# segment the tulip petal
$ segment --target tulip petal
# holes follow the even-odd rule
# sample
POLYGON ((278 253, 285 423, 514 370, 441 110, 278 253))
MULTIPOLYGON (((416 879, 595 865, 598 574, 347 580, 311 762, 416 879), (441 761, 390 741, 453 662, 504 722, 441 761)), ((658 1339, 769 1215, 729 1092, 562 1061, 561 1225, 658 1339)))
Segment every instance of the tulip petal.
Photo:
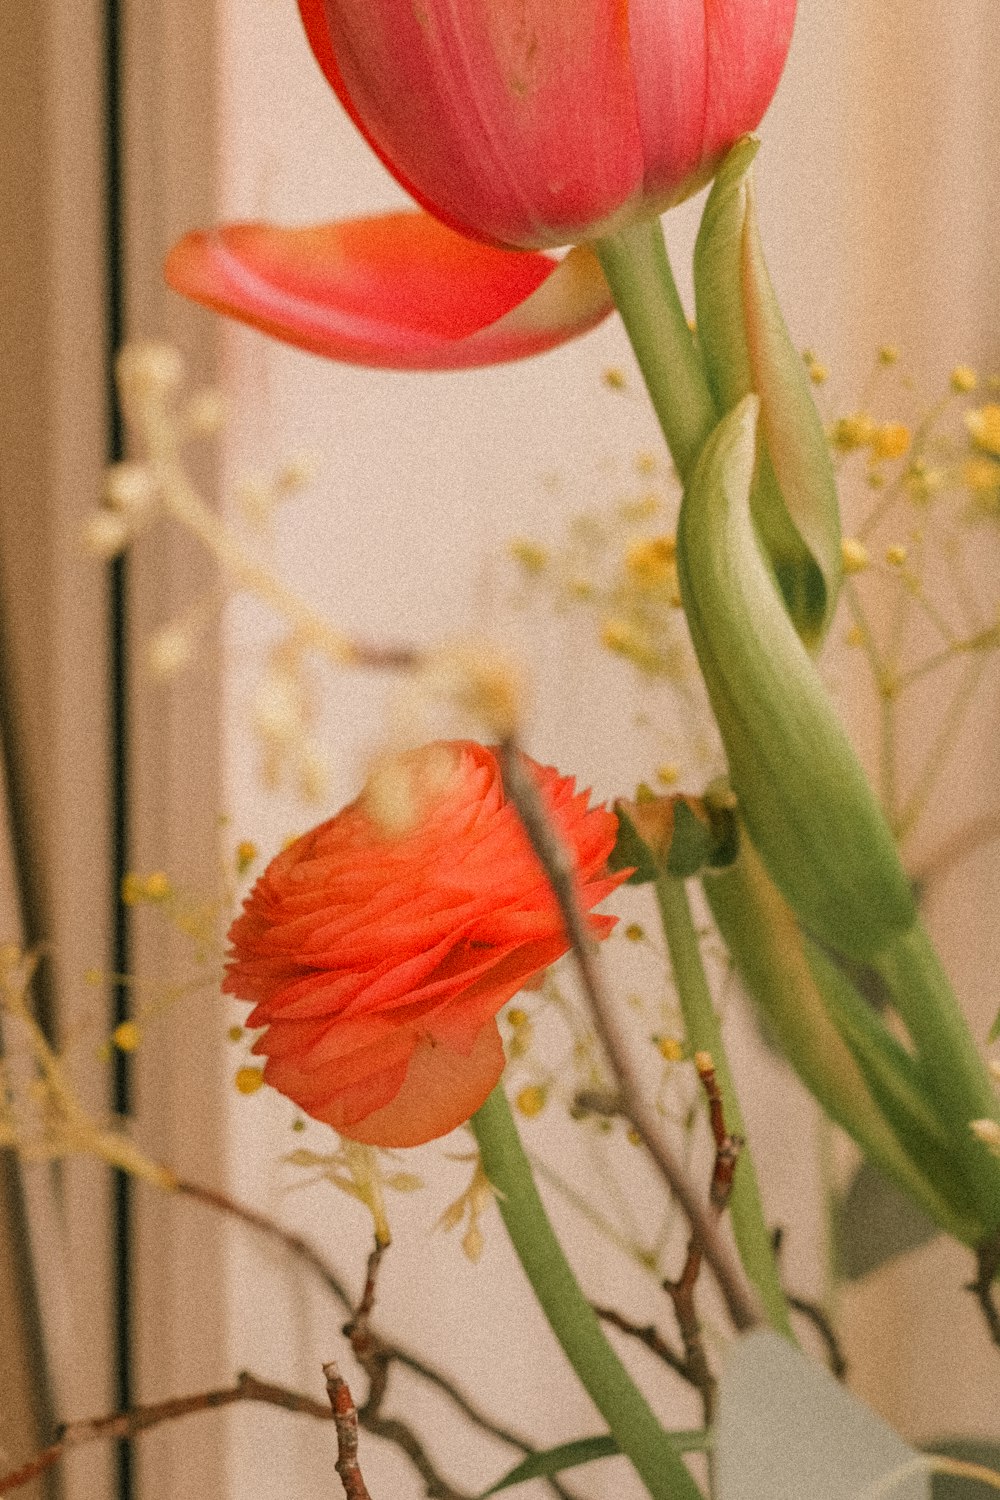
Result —
POLYGON ((395 177, 419 203, 454 228, 501 245, 561 245, 581 239, 642 191, 643 167, 629 45, 629 0, 455 0, 379 0, 298 0, 307 35, 321 68, 357 127, 395 177))
POLYGON ((467 1056, 442 1043, 423 1037, 413 1052, 403 1085, 389 1103, 353 1123, 330 1121, 343 1134, 356 1141, 389 1148, 415 1146, 446 1134, 469 1118, 483 1104, 503 1072, 505 1058, 497 1023, 491 1019, 481 1030, 467 1056))
POLYGON ((189 234, 170 251, 164 271, 169 285, 180 293, 309 352, 356 365, 407 370, 470 368, 519 359, 548 350, 594 327, 612 309, 610 295, 594 255, 580 247, 560 261, 543 254, 503 250, 468 240, 423 213, 405 212, 291 230, 260 223, 237 224, 189 234))

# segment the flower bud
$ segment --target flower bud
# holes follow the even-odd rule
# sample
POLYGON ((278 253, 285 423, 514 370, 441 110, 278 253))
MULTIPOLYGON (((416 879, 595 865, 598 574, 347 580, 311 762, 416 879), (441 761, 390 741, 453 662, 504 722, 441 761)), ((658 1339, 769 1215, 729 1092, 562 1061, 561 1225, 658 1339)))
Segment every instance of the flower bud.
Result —
POLYGON ((889 830, 809 656, 783 606, 757 538, 750 503, 756 453, 757 398, 749 395, 721 421, 707 442, 683 501, 678 532, 679 575, 692 637, 728 757, 731 778, 749 834, 779 889, 809 932, 830 949, 867 961, 915 920, 913 898, 889 830))
POLYGON ((748 136, 734 147, 721 168, 706 206, 694 256, 698 333, 717 410, 725 414, 753 391, 760 400, 760 445, 751 501, 753 519, 797 632, 810 650, 819 648, 832 617, 841 578, 840 522, 836 486, 826 438, 811 394, 809 372, 789 337, 766 267, 755 214, 751 168, 759 143, 748 136))

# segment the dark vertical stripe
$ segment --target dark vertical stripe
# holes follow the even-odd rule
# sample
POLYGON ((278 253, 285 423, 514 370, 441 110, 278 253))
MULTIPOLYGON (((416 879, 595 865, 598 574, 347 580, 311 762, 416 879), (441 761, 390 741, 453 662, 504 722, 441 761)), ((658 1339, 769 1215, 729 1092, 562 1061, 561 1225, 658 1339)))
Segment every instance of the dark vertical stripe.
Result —
MULTIPOLYGON (((129 910, 120 899, 121 885, 129 864, 130 840, 128 701, 129 673, 127 629, 128 565, 124 556, 109 564, 110 745, 112 874, 111 954, 114 973, 128 973, 131 961, 129 910)), ((114 359, 125 334, 125 260, 123 178, 123 90, 122 83, 124 0, 105 0, 106 69, 107 303, 108 452, 111 462, 124 457, 123 425, 114 384, 114 359)), ((115 1323, 116 1403, 121 1410, 134 1404, 131 1351, 132 1313, 131 1294, 133 1263, 131 1183, 125 1173, 115 1174, 112 1233, 115 1282, 115 1323)), ((116 1049, 114 1055, 113 1101, 116 1112, 127 1116, 132 1107, 129 1057, 116 1049)), ((136 1490, 132 1446, 124 1440, 117 1448, 118 1500, 131 1500, 136 1490)), ((128 987, 116 983, 111 994, 115 1026, 128 1015, 128 987)))

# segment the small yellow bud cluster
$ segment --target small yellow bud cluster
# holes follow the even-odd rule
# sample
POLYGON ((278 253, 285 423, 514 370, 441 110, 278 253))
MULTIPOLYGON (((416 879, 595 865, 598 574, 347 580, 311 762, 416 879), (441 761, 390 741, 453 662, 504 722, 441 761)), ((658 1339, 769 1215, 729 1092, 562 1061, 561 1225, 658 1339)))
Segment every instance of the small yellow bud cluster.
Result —
POLYGON ((138 1047, 141 1040, 141 1031, 137 1023, 131 1020, 127 1020, 120 1023, 111 1034, 111 1041, 115 1048, 124 1053, 133 1053, 138 1047))
POLYGON ((624 930, 624 935, 629 942, 638 943, 644 941, 646 936, 645 929, 638 923, 631 923, 626 926, 624 930))
POLYGON ((866 412, 856 412, 840 418, 834 423, 829 433, 830 444, 839 451, 846 454, 867 449, 872 467, 868 481, 873 488, 879 488, 884 481, 877 467, 881 463, 901 459, 909 451, 912 441, 912 431, 906 424, 899 422, 876 423, 866 412))
POLYGON ((549 562, 549 553, 545 547, 529 539, 519 538, 510 542, 508 550, 511 557, 527 574, 534 576, 544 572, 549 562))
POLYGON ((901 544, 893 544, 886 549, 885 556, 886 563, 895 568, 900 568, 906 563, 908 555, 907 548, 901 544))
POLYGON ((136 400, 153 396, 164 397, 179 387, 184 377, 184 364, 180 353, 173 345, 152 341, 138 341, 125 346, 119 353, 116 360, 116 376, 123 401, 128 404, 136 400))
POLYGON ((244 1039, 245 1031, 241 1025, 233 1024, 227 1029, 227 1036, 230 1042, 239 1043, 244 1039))
POLYGON ((523 674, 514 659, 494 643, 472 641, 461 645, 447 647, 428 655, 415 678, 416 691, 427 700, 442 702, 451 710, 472 718, 480 731, 485 728, 489 736, 504 740, 516 733, 523 718, 527 693, 523 674))
POLYGON ((608 366, 602 373, 602 382, 609 390, 622 391, 627 388, 627 380, 624 372, 619 366, 608 366))
POLYGON ((123 462, 111 466, 107 471, 101 506, 90 515, 84 525, 82 541, 86 551, 99 558, 110 559, 121 553, 151 517, 157 496, 157 486, 149 469, 140 463, 123 462))
POLYGON ((950 384, 952 391, 958 394, 969 394, 977 388, 978 378, 976 371, 967 365, 958 365, 951 371, 950 384))
POLYGON ((235 855, 235 863, 237 876, 244 876, 260 855, 256 844, 250 840, 241 840, 236 848, 235 855))
POLYGON ((922 459, 915 459, 908 468, 905 477, 908 491, 914 501, 920 503, 926 502, 946 484, 947 475, 943 470, 931 467, 922 459))
POLYGON ((301 642, 293 636, 273 650, 267 671, 258 684, 253 703, 251 724, 261 744, 263 780, 271 787, 279 786, 289 775, 294 781, 300 794, 306 801, 321 802, 326 793, 327 766, 321 749, 312 732, 316 711, 312 681, 306 669, 301 642))
POLYGON ((146 903, 153 904, 162 904, 169 900, 174 894, 173 888, 167 875, 160 870, 147 876, 141 876, 135 872, 128 872, 123 878, 121 888, 121 901, 128 906, 134 906, 146 903))
POLYGON ((974 512, 987 516, 994 517, 1000 514, 1000 463, 991 458, 982 456, 969 459, 960 467, 960 478, 965 488, 969 491, 972 498, 974 512))
POLYGON ((905 455, 910 446, 912 438, 911 429, 904 423, 890 422, 878 425, 870 445, 873 461, 897 459, 905 455))
POLYGON ((877 352, 877 360, 880 366, 888 368, 894 366, 899 362, 900 354, 898 348, 893 345, 882 345, 877 352))
POLYGON ((684 1044, 672 1036, 657 1034, 651 1040, 662 1058, 667 1062, 674 1063, 681 1061, 685 1054, 684 1044))
POLYGON ((618 515, 628 525, 652 521, 662 513, 664 506, 663 498, 653 490, 621 501, 618 507, 618 515))
POLYGON ((172 678, 190 662, 194 654, 196 639, 196 633, 190 620, 177 620, 163 627, 154 634, 150 640, 147 651, 148 664, 154 675, 162 679, 172 678))
POLYGON ((669 587, 676 593, 677 589, 676 556, 676 538, 672 535, 664 534, 656 537, 632 541, 628 544, 625 555, 625 570, 629 579, 641 588, 650 589, 669 587))
POLYGON ((658 465, 656 454, 645 450, 638 453, 635 460, 635 468, 637 473, 642 476, 649 476, 656 472, 658 465))
POLYGON ((528 1052, 532 1043, 534 1032, 531 1021, 526 1011, 520 1007, 513 1007, 507 1014, 507 1020, 511 1033, 507 1048, 508 1058, 512 1060, 523 1058, 528 1052))
POLYGON ((600 639, 603 646, 614 654, 626 659, 641 670, 651 674, 662 673, 665 669, 664 658, 648 638, 648 633, 637 623, 620 616, 608 616, 601 622, 600 639))
POLYGON ((803 359, 809 379, 815 385, 823 385, 828 378, 828 369, 817 357, 813 350, 809 349, 803 351, 803 359))
POLYGON ((870 416, 862 412, 858 412, 839 418, 834 424, 830 434, 832 445, 840 451, 846 453, 852 452, 869 446, 875 438, 877 428, 870 416))
POLYGON ((264 1074, 262 1068, 250 1066, 246 1066, 239 1068, 234 1076, 234 1084, 237 1091, 244 1096, 249 1096, 254 1094, 262 1088, 264 1083, 264 1074))
POLYGON ((860 541, 851 537, 843 537, 841 546, 843 570, 847 574, 855 574, 863 571, 870 565, 870 559, 868 551, 860 541))
POLYGON ((979 450, 1000 458, 1000 404, 988 404, 982 407, 967 411, 965 415, 965 423, 974 444, 979 450))
POLYGON ((539 1085, 529 1085, 522 1088, 516 1096, 515 1104, 518 1112, 527 1118, 534 1118, 542 1112, 547 1102, 548 1093, 546 1087, 539 1085))
POLYGON ((472 1180, 468 1188, 446 1208, 439 1221, 439 1227, 447 1232, 455 1228, 467 1218, 468 1224, 461 1242, 463 1253, 475 1264, 481 1257, 485 1242, 479 1221, 494 1201, 494 1191, 482 1167, 480 1159, 476 1154, 472 1180))

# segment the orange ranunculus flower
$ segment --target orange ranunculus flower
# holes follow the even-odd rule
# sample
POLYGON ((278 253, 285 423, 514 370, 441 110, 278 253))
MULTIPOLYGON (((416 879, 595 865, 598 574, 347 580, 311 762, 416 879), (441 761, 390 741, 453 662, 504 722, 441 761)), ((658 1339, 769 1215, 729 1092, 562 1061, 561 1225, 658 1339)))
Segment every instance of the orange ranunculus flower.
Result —
MULTIPOLYGON (((426 746, 405 758, 410 773, 428 783, 418 821, 402 835, 390 835, 373 815, 367 794, 278 854, 257 882, 229 933, 232 950, 223 989, 255 1005, 246 1025, 266 1028, 253 1050, 267 1057, 264 1078, 311 1115, 352 1139, 382 1146, 411 1146, 445 1134, 468 1118, 485 1100, 503 1071, 504 1056, 495 1014, 514 994, 569 948, 558 906, 504 790, 495 751, 470 741, 426 746)), ((525 758, 555 829, 575 856, 581 900, 589 911, 626 878, 605 869, 618 830, 615 816, 602 808, 588 808, 589 792, 576 792, 573 780, 525 758)), ((614 926, 613 916, 591 915, 592 933, 604 938, 614 926)))

